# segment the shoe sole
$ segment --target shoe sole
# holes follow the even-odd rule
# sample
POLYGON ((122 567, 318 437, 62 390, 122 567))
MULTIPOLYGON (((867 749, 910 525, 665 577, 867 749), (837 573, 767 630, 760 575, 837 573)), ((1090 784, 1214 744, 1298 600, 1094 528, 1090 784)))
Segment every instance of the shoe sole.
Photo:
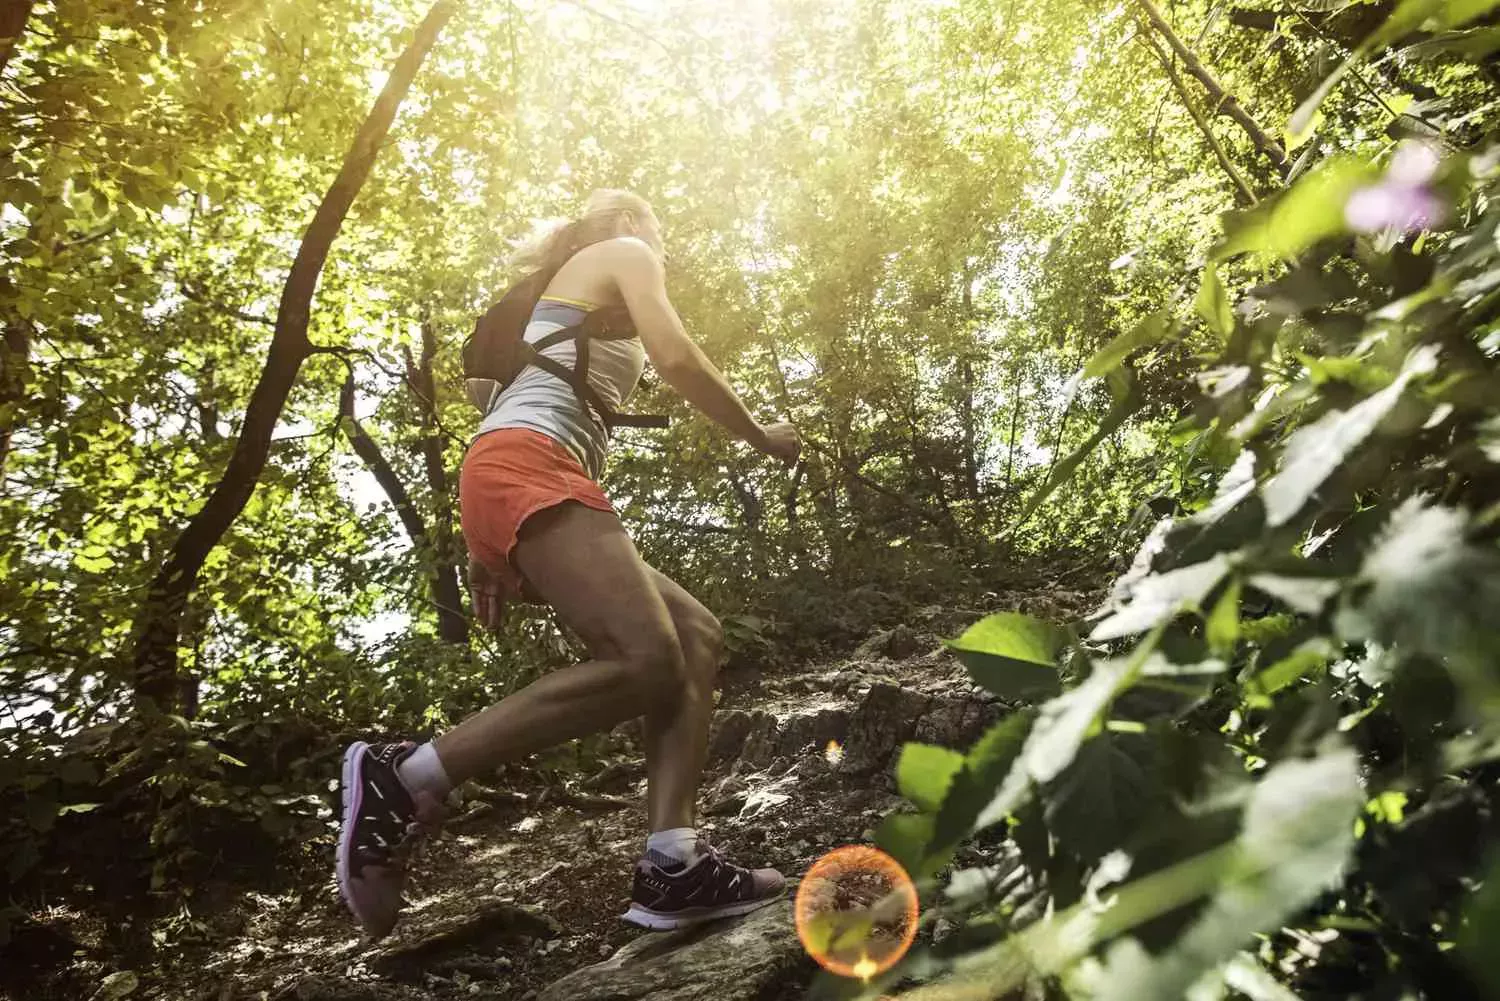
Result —
POLYGON ((720 919, 747 914, 783 899, 784 891, 775 895, 724 907, 671 914, 662 914, 633 903, 625 914, 621 915, 622 920, 652 930, 672 930, 696 925, 720 919))
POLYGON ((364 917, 360 914, 354 903, 350 877, 349 864, 355 820, 362 805, 362 790, 357 780, 357 769, 360 756, 367 750, 369 745, 361 740, 349 745, 344 754, 341 775, 341 796, 343 812, 339 839, 336 851, 336 876, 342 898, 352 914, 362 926, 366 924, 364 917))

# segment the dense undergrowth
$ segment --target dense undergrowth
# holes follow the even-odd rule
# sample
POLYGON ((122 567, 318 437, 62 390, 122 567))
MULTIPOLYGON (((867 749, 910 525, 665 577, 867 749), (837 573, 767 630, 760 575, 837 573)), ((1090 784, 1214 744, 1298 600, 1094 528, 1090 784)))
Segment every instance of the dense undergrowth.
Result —
MULTIPOLYGON (((899 767, 903 791, 919 810, 889 818, 881 841, 928 883, 931 908, 963 922, 963 931, 895 975, 935 981, 902 997, 1000 997, 1031 982, 1050 996, 1085 998, 1447 998, 1493 996, 1500 988, 1493 944, 1500 939, 1500 623, 1493 613, 1500 595, 1500 213, 1495 155, 1484 142, 1462 151, 1412 140, 1378 162, 1334 158, 1312 166, 1281 195, 1227 217, 1194 302, 1197 324, 1210 333, 1193 410, 1173 433, 1185 453, 1184 482, 1212 469, 1215 487, 1181 493, 1182 514, 1159 522, 1105 607, 1088 622, 1050 624, 1010 614, 987 618, 954 644, 976 679, 1000 695, 1034 703, 1001 723, 967 754, 909 745, 899 767), (956 844, 997 824, 1020 849, 1026 871, 1050 898, 1044 919, 1018 922, 986 869, 947 870, 956 844), (1360 199, 1386 199, 1387 223, 1358 232, 1360 199), (1220 271, 1250 279, 1242 296, 1227 295, 1220 271)), ((1163 323, 1106 346, 1085 371, 1096 377, 1149 358, 1170 327, 1163 323)))
MULTIPOLYGON (((480 75, 518 28, 479 11, 435 77, 321 287, 312 356, 253 499, 207 560, 180 624, 175 698, 141 702, 133 649, 146 586, 225 468, 255 375, 286 252, 384 57, 364 4, 276 5, 274 26, 242 3, 177 3, 163 25, 121 2, 38 5, 39 25, 0 76, 27 97, 0 120, 21 154, 5 174, 0 419, 5 474, 0 691, 12 713, 0 735, 1 936, 48 964, 48 914, 85 915, 109 954, 139 958, 208 940, 218 892, 319 879, 334 807, 326 785, 346 736, 431 733, 579 653, 546 616, 484 635, 432 597, 459 565, 450 471, 462 453, 462 408, 444 345, 496 283, 497 237, 594 183, 639 183, 680 227, 679 304, 750 401, 799 420, 811 448, 793 471, 763 469, 687 420, 658 442, 622 442, 607 482, 649 559, 700 594, 724 619, 733 673, 834 654, 929 603, 988 611, 994 595, 1125 571, 1106 607, 1086 623, 988 617, 952 644, 979 682, 1017 710, 970 751, 908 747, 897 776, 914 809, 888 819, 879 839, 923 881, 927 911, 959 927, 869 988, 921 998, 998 997, 1015 988, 1077 998, 1460 998, 1500 992, 1491 943, 1499 938, 1500 619, 1500 212, 1492 125, 1500 31, 1491 2, 1176 3, 1166 14, 1215 44, 1216 71, 1267 117, 1316 95, 1277 138, 1209 120, 1142 12, 1155 5, 933 3, 910 15, 859 4, 860 31, 810 5, 781 5, 795 53, 738 52, 733 25, 707 41, 774 75, 734 112, 682 98, 682 79, 626 112, 612 106, 620 80, 646 79, 641 53, 595 61, 619 25, 560 25, 596 47, 549 44, 503 82, 480 75), (420 532, 350 498, 342 440, 372 430, 420 532), (518 129, 551 126, 553 88, 593 110, 574 147, 502 164, 518 129), (951 867, 956 846, 1011 841, 1048 907, 1015 912, 1014 875, 951 867), (56 114, 96 102, 107 149, 92 161, 75 147, 95 123, 56 114), (376 408, 357 421, 332 405, 357 372, 376 408), (397 626, 366 642, 354 630, 394 614, 397 626)), ((589 769, 587 740, 540 761, 542 769, 589 769)), ((714 64, 672 66, 717 84, 714 64)))

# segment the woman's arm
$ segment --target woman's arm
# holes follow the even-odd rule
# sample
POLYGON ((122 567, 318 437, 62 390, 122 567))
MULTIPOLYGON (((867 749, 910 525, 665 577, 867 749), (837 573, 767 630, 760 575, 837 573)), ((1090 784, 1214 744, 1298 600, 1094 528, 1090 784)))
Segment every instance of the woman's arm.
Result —
POLYGON ((693 406, 759 451, 793 462, 800 450, 800 441, 790 424, 762 425, 756 421, 716 367, 686 333, 680 318, 667 297, 663 268, 656 254, 640 240, 624 238, 612 242, 607 263, 648 356, 661 377, 693 406))

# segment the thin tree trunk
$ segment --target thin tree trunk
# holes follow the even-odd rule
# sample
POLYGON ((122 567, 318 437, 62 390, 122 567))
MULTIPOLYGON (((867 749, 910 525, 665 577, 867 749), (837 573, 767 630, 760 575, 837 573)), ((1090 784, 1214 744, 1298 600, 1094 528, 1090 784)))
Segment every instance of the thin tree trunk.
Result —
POLYGON ((340 395, 341 424, 355 452, 366 465, 393 506, 415 549, 422 558, 432 555, 433 561, 429 573, 429 582, 438 614, 439 634, 446 642, 468 643, 467 624, 462 613, 456 576, 451 565, 443 562, 436 544, 410 494, 376 443, 356 420, 354 410, 354 376, 352 368, 340 395), (449 572, 446 576, 441 572, 445 566, 449 572))
POLYGON ((1224 114, 1239 124, 1256 146, 1266 154, 1284 175, 1289 169, 1289 161, 1285 149, 1251 117, 1234 95, 1228 93, 1192 50, 1180 39, 1152 0, 1135 0, 1146 18, 1182 61, 1188 70, 1207 90, 1216 113, 1224 114))
POLYGON ((29 376, 31 341, 29 331, 19 324, 5 326, 0 347, 0 490, 3 490, 3 477, 14 431, 29 376))
POLYGON ((205 503, 187 524, 150 586, 137 617, 133 682, 138 706, 166 708, 183 701, 184 688, 195 683, 179 677, 178 646, 183 614, 204 562, 249 501, 266 461, 273 431, 302 364, 313 350, 307 335, 312 299, 328 253, 354 200, 365 183, 382 144, 422 62, 441 31, 457 10, 456 0, 438 0, 415 31, 415 37, 397 61, 307 229, 286 280, 265 365, 247 407, 244 422, 224 474, 205 503))
MULTIPOLYGON (((980 497, 977 448, 977 431, 974 398, 977 386, 973 355, 966 349, 960 354, 959 371, 961 388, 963 395, 960 401, 960 416, 963 440, 963 469, 966 495, 971 502, 978 504, 980 497)), ((962 276, 961 305, 966 334, 972 337, 972 329, 969 325, 973 318, 972 277, 966 270, 962 276)))
POLYGON ((1221 142, 1213 131, 1209 122, 1198 108, 1186 84, 1170 56, 1155 37, 1147 33, 1140 36, 1156 55, 1167 74, 1183 105, 1205 138, 1219 164, 1233 183, 1243 204, 1254 205, 1258 199, 1253 189, 1234 164, 1221 142))
POLYGON ((1015 398, 1013 404, 1009 431, 1005 480, 1007 491, 1012 484, 1019 417, 1021 406, 1020 380, 1017 376, 1015 388, 1015 398))
POLYGON ((439 607, 439 635, 447 642, 466 645, 469 639, 468 621, 461 613, 463 599, 452 513, 452 501, 444 458, 444 441, 438 423, 433 365, 437 350, 436 334, 430 319, 424 318, 422 325, 422 351, 419 362, 414 366, 408 356, 408 383, 417 396, 425 433, 422 439, 421 448, 428 485, 434 500, 436 516, 433 532, 435 555, 433 583, 434 598, 439 607))
POLYGON ((36 0, 0 0, 0 74, 4 73, 10 59, 18 47, 36 0))

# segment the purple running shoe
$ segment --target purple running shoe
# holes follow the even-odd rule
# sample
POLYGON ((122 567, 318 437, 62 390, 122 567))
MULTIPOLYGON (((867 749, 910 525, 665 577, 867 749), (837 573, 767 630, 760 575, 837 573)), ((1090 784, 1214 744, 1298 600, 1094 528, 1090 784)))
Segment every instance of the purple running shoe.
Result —
POLYGON ((395 924, 403 903, 402 895, 408 860, 417 841, 440 823, 445 812, 442 803, 428 792, 411 792, 397 774, 397 765, 417 748, 412 742, 372 745, 361 741, 351 744, 344 754, 341 784, 343 815, 336 857, 336 874, 342 896, 359 923, 374 940, 385 937, 395 924))
POLYGON ((774 869, 747 869, 728 862, 715 850, 700 840, 698 844, 699 857, 690 865, 656 851, 650 851, 637 863, 630 907, 622 917, 626 921, 654 930, 673 929, 750 912, 782 898, 785 882, 783 875, 774 869))

